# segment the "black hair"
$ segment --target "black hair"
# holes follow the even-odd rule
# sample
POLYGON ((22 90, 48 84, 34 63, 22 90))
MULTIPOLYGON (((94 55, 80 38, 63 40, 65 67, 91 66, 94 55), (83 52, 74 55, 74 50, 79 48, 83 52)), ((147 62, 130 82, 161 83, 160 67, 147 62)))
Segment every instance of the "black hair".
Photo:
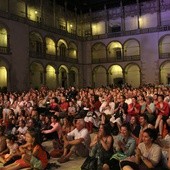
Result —
POLYGON ((102 125, 104 130, 104 134, 107 136, 111 135, 111 126, 108 122, 107 124, 100 124, 102 125))
POLYGON ((55 103, 58 103, 58 98, 56 97, 51 98, 54 99, 55 103))
POLYGON ((52 117, 57 121, 61 120, 60 119, 57 115, 53 115, 50 117, 52 117))
POLYGON ((38 133, 36 132, 34 128, 30 128, 27 130, 27 134, 28 132, 31 136, 31 137, 35 139, 34 142, 33 146, 34 145, 35 147, 38 143, 40 145, 41 142, 40 141, 38 133))
POLYGON ((164 100, 164 95, 160 94, 157 96, 162 98, 162 100, 164 100))
POLYGON ((148 128, 145 130, 143 131, 148 134, 151 139, 153 139, 153 142, 157 139, 158 135, 158 131, 155 129, 148 128))
POLYGON ((124 123, 120 126, 123 127, 125 127, 129 133, 130 131, 131 133, 131 128, 129 123, 124 123))
POLYGON ((147 115, 146 114, 142 114, 138 117, 143 117, 145 121, 146 119, 147 123, 149 119, 147 115))
POLYGON ((11 134, 9 134, 9 136, 8 134, 6 138, 10 140, 15 141, 17 140, 17 137, 15 135, 11 134))

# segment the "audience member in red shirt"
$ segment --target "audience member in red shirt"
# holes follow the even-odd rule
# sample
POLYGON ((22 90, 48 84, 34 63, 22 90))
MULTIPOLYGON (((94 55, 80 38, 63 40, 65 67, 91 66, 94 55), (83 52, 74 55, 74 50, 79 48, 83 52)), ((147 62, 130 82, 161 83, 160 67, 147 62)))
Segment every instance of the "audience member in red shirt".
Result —
POLYGON ((157 129, 159 126, 159 135, 162 136, 163 130, 163 125, 166 121, 168 119, 169 113, 169 107, 168 103, 164 102, 164 96, 162 95, 158 95, 158 103, 156 105, 156 113, 157 117, 155 125, 155 129, 157 129))

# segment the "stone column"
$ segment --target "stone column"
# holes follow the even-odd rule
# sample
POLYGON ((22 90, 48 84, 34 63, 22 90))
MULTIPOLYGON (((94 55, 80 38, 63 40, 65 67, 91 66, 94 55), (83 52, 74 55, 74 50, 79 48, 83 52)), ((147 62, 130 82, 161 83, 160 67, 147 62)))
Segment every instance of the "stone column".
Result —
POLYGON ((55 70, 56 78, 56 87, 59 87, 59 72, 56 68, 55 70))
POLYGON ((138 10, 137 15, 137 23, 138 21, 137 29, 140 29, 140 19, 141 13, 140 9, 139 0, 135 1, 137 2, 137 12, 138 10))
POLYGON ((109 86, 109 74, 107 70, 106 74, 107 86, 109 86))
POLYGON ((124 9, 123 5, 122 0, 120 1, 121 13, 121 31, 125 31, 125 16, 124 9))
POLYGON ((27 0, 25 0, 25 17, 27 20, 28 16, 28 10, 27 7, 28 9, 28 4, 27 0))
POLYGON ((89 9, 90 17, 90 33, 92 37, 92 18, 91 13, 91 9, 89 9))
POLYGON ((46 85, 46 76, 47 72, 46 71, 46 67, 43 72, 43 84, 46 85))
POLYGON ((67 4, 66 0, 64 4, 65 6, 65 17, 66 23, 65 21, 66 25, 66 32, 67 30, 67 4))
POLYGON ((160 0, 157 0, 157 26, 160 27, 161 25, 161 7, 160 4, 161 6, 160 0))
POLYGON ((53 0, 53 20, 54 24, 53 22, 55 28, 56 26, 56 4, 55 0, 53 0))

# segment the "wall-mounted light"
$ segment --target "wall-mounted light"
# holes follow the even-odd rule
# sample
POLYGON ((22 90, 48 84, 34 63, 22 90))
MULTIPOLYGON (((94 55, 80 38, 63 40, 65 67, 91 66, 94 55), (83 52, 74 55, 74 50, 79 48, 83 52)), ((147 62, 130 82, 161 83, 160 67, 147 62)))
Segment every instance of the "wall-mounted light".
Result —
POLYGON ((39 11, 35 10, 35 14, 38 14, 38 12, 39 11))
POLYGON ((71 29, 73 26, 71 23, 70 25, 71 29))

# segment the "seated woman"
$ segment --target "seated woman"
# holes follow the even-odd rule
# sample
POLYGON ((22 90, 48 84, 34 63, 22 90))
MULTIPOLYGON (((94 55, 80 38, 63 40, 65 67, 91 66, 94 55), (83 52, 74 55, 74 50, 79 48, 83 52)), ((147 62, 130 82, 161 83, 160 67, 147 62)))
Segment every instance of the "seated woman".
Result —
POLYGON ((60 140, 53 140, 53 148, 55 149, 50 152, 50 156, 55 158, 57 157, 61 157, 62 153, 63 155, 64 148, 63 139, 62 137, 73 130, 74 128, 74 127, 69 117, 65 117, 63 120, 62 132, 62 136, 60 140))
MULTIPOLYGON (((131 136, 131 131, 129 125, 125 123, 126 124, 122 124, 120 129, 120 133, 117 137, 117 145, 116 149, 117 153, 121 153, 124 157, 127 157, 133 155, 136 147, 136 143, 135 139, 131 136)), ((108 163, 103 165, 103 170, 107 170, 112 169, 118 170, 120 169, 119 166, 119 159, 111 158, 108 162, 108 163)))
POLYGON ((26 144, 20 146, 19 148, 22 158, 9 165, 5 166, 0 168, 0 170, 18 170, 24 168, 30 168, 42 170, 45 169, 48 163, 48 159, 46 151, 45 151, 39 143, 37 136, 37 134, 32 130, 31 130, 27 132, 25 136, 26 142, 26 144))
POLYGON ((0 155, 4 154, 4 152, 6 152, 7 147, 6 142, 6 138, 4 134, 5 127, 1 126, 0 127, 0 142, 1 140, 0 145, 0 155))
POLYGON ((43 130, 42 129, 42 134, 44 134, 45 138, 48 139, 53 139, 57 140, 61 138, 62 131, 61 126, 59 120, 59 118, 55 115, 54 114, 51 118, 51 129, 43 130))
POLYGON ((136 155, 128 158, 120 163, 122 170, 141 170, 139 169, 146 170, 155 169, 158 165, 160 163, 162 151, 161 153, 161 147, 153 142, 157 139, 157 133, 155 129, 151 129, 149 128, 145 130, 143 134, 143 142, 139 144, 136 151, 136 155))
POLYGON ((137 144, 138 142, 139 136, 141 127, 138 121, 138 118, 136 116, 132 116, 130 119, 130 122, 128 123, 130 127, 131 131, 132 138, 133 137, 134 137, 136 141, 137 144))
POLYGON ((19 126, 17 130, 18 136, 17 134, 18 142, 18 143, 23 144, 25 141, 25 135, 27 131, 28 127, 26 126, 26 122, 24 120, 20 120, 19 122, 19 126))
POLYGON ((95 169, 102 167, 103 165, 103 164, 107 163, 113 153, 113 137, 111 136, 110 125, 108 124, 101 124, 99 128, 99 131, 93 139, 93 140, 90 145, 91 149, 90 157, 94 157, 98 158, 98 165, 98 166, 100 166, 95 169))
POLYGON ((20 156, 19 151, 19 147, 17 143, 14 141, 16 141, 16 137, 15 136, 11 134, 12 135, 8 135, 6 138, 7 148, 5 153, 5 151, 3 152, 4 154, 0 156, 0 162, 4 164, 5 165, 9 164, 10 163, 15 162, 13 161, 20 158, 19 154, 20 156))

